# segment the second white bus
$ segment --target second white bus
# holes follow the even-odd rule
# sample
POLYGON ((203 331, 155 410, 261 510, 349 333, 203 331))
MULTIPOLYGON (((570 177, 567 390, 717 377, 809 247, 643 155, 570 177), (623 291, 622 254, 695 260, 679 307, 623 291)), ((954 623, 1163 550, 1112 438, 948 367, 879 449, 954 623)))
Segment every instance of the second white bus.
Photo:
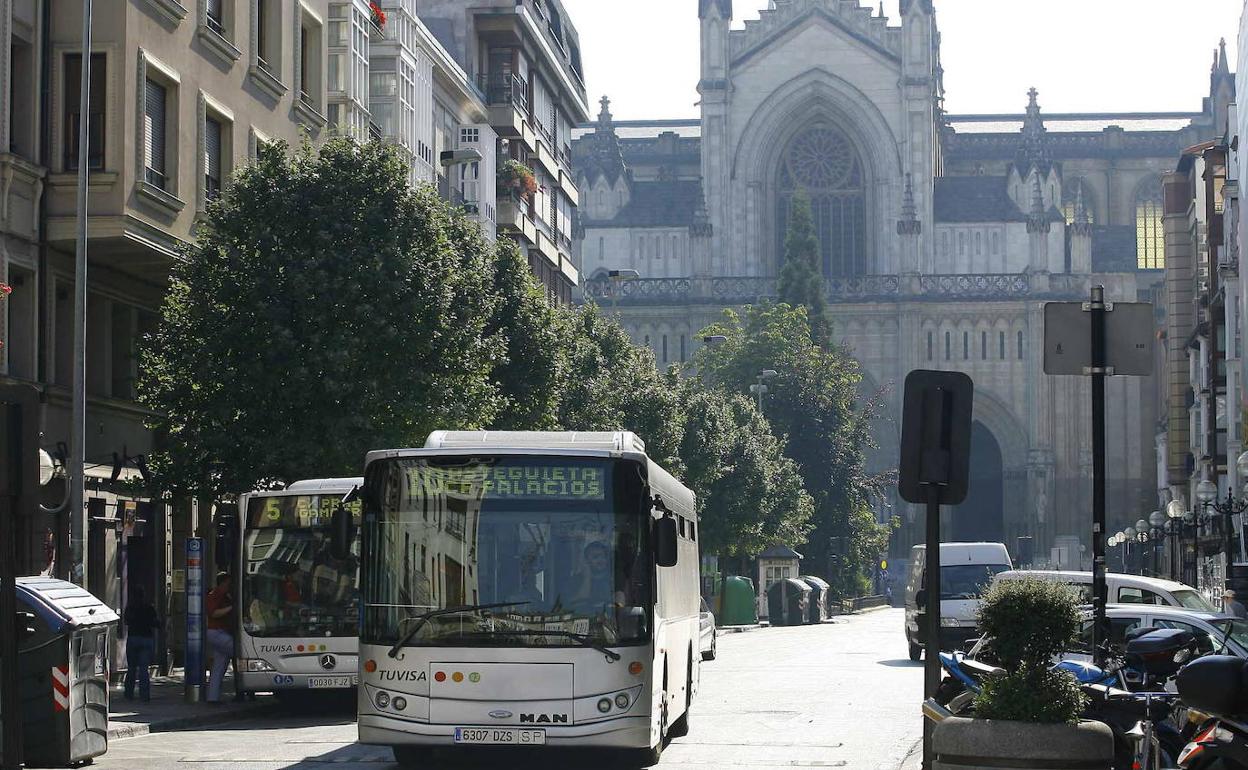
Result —
POLYGON ((358 709, 359 741, 391 746, 402 767, 424 766, 433 747, 492 745, 531 751, 537 747, 597 747, 632 750, 645 765, 657 762, 666 738, 686 733, 700 673, 698 524, 693 493, 646 456, 644 443, 632 433, 435 433, 423 449, 369 452, 363 490, 361 667, 358 709))

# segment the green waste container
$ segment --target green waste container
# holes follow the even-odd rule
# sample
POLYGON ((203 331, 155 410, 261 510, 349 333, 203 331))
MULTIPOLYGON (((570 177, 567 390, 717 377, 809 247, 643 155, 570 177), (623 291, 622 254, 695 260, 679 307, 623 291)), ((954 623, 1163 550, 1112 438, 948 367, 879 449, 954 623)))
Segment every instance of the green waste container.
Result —
POLYGON ((758 622, 754 584, 750 579, 742 576, 729 576, 724 580, 719 602, 720 610, 716 615, 718 625, 752 625, 758 622))
POLYGON ((16 579, 18 607, 35 614, 35 633, 19 642, 20 686, 23 715, 23 753, 27 767, 67 767, 80 765, 107 752, 109 699, 108 694, 109 656, 118 616, 112 609, 80 586, 53 578, 25 577, 16 579))

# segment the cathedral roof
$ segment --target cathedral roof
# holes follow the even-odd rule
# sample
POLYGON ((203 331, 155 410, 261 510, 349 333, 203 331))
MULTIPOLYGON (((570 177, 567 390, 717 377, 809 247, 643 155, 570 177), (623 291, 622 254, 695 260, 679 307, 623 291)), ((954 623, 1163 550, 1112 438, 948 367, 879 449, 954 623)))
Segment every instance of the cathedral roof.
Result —
MULTIPOLYGON (((981 223, 986 222, 1027 222, 1027 215, 1015 203, 1008 193, 1007 178, 1002 176, 975 175, 942 177, 935 180, 934 201, 934 217, 937 222, 981 223)), ((1061 220, 1063 215, 1051 206, 1047 213, 1050 220, 1061 220)))
POLYGON ((1121 226, 1093 226, 1092 231, 1092 249, 1093 271, 1099 273, 1124 272, 1134 272, 1138 271, 1136 231, 1135 227, 1130 225, 1121 226))
POLYGON ((694 223, 697 210, 702 200, 702 188, 699 180, 668 180, 658 181, 634 182, 630 188, 630 200, 613 220, 585 220, 586 227, 644 228, 649 227, 687 227, 694 223))

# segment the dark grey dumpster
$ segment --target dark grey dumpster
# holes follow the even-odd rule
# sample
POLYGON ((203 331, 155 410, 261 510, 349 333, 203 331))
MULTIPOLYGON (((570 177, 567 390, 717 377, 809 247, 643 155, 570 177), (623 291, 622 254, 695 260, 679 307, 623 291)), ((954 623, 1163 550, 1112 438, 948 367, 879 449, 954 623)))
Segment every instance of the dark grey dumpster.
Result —
POLYGON ((107 752, 109 652, 118 617, 112 609, 81 587, 65 581, 41 577, 23 577, 16 580, 18 607, 35 614, 35 633, 19 642, 24 758, 29 767, 70 767, 107 752))
POLYGON ((810 586, 811 592, 809 600, 807 622, 813 624, 819 624, 829 617, 828 605, 830 586, 827 582, 816 576, 801 575, 798 579, 810 586))
POLYGON ((806 623, 808 602, 811 589, 805 582, 792 578, 785 578, 772 584, 767 590, 769 624, 773 626, 790 625, 800 625, 806 623))

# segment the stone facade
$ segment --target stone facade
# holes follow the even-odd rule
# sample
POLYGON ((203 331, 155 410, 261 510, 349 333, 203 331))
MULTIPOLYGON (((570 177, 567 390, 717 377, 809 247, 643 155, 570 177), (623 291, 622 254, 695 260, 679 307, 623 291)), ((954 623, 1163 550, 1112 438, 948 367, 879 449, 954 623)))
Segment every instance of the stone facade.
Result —
MULTIPOLYGON (((1159 178, 1183 149, 1214 131, 1218 100, 1189 115, 1043 115, 1034 89, 1023 115, 955 116, 944 114, 939 39, 931 0, 902 2, 900 25, 851 0, 783 0, 733 31, 729 2, 701 0, 701 120, 615 122, 605 98, 597 121, 578 130, 573 152, 583 194, 578 245, 586 296, 618 315, 636 341, 652 348, 660 365, 687 363, 699 344, 698 332, 725 308, 775 296, 789 196, 800 187, 812 197, 836 331, 864 364, 863 394, 883 391, 886 408, 877 423, 871 471, 896 466, 901 381, 914 367, 965 370, 976 382, 973 498, 948 516, 946 538, 1015 541, 1032 536, 1038 561, 1083 566, 1090 558, 1090 383, 1041 373, 1043 301, 1084 299, 1092 285, 1104 284, 1109 300, 1152 300, 1164 267, 1159 178), (636 270, 637 280, 611 281, 609 270, 636 270)), ((1120 528, 1159 507, 1155 453, 1156 385, 1150 377, 1109 381, 1108 522, 1120 528)), ((891 550, 899 557, 923 537, 921 515, 898 499, 876 501, 880 515, 899 514, 905 524, 891 550)))

